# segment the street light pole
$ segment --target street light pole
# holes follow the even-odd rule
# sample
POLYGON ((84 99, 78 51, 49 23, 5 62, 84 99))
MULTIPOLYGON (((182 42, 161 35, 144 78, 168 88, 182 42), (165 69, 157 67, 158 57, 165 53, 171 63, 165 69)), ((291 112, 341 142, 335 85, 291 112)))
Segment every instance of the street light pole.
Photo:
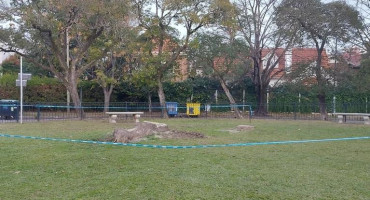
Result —
POLYGON ((23 72, 22 59, 22 55, 20 58, 20 122, 22 125, 23 121, 23 72))

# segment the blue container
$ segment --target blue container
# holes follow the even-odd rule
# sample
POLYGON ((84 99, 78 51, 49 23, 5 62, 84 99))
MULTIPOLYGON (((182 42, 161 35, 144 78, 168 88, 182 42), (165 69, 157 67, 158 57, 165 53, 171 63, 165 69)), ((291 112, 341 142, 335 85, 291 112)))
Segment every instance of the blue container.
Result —
POLYGON ((170 117, 173 117, 178 115, 178 103, 176 102, 166 102, 166 106, 167 112, 170 117))
POLYGON ((18 122, 19 116, 19 102, 16 100, 0 100, 0 119, 5 120, 17 120, 18 122))

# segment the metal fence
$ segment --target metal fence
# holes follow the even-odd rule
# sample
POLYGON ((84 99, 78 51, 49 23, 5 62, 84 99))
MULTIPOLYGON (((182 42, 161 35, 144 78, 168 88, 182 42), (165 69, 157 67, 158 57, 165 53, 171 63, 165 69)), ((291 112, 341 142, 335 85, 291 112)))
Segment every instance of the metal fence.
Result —
MULTIPOLYGON (((83 103, 83 105, 78 107, 68 106, 64 103, 40 103, 38 104, 24 104, 23 121, 33 121, 64 120, 103 119, 107 119, 108 115, 104 111, 104 103, 83 103)), ((238 107, 245 119, 272 119, 295 120, 320 120, 321 116, 319 110, 319 106, 316 104, 272 104, 266 105, 268 109, 268 115, 260 116, 253 114, 256 109, 256 104, 239 104, 238 107)), ((143 118, 159 118, 163 116, 164 109, 161 108, 159 103, 153 103, 150 105, 145 102, 119 102, 115 103, 111 103, 108 110, 115 112, 132 112, 137 111, 144 112, 143 118)), ((236 118, 235 111, 235 106, 231 106, 228 104, 201 104, 199 118, 236 118)), ((328 120, 332 121, 337 120, 335 115, 331 114, 335 112, 347 112, 368 113, 368 105, 351 103, 345 103, 341 104, 337 104, 335 108, 329 105, 327 106, 328 114, 328 120)), ((186 113, 187 108, 186 104, 178 104, 177 109, 178 114, 173 117, 180 118, 184 118, 189 117, 186 113)), ((0 122, 16 122, 20 119, 17 117, 1 117, 0 122)), ((352 116, 347 118, 347 121, 364 121, 361 117, 352 116)), ((125 116, 121 116, 121 120, 133 120, 129 117, 125 116)), ((3 107, 0 104, 0 115, 3 107)))

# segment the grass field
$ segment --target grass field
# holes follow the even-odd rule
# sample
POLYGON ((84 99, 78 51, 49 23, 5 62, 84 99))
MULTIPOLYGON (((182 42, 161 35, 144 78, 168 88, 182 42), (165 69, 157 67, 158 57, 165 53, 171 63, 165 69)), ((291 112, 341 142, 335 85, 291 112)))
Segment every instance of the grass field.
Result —
MULTIPOLYGON (((7 138, 0 137, 0 199, 152 199, 370 199, 370 140, 343 141, 297 144, 197 149, 156 149, 48 141, 7 138)), ((256 128, 250 132, 230 133, 226 131, 240 124, 249 124, 248 120, 213 119, 174 119, 168 120, 154 119, 150 120, 166 123, 173 129, 204 133, 208 138, 202 139, 164 140, 151 137, 142 143, 151 144, 174 145, 218 144, 290 140, 319 139, 364 136, 370 136, 370 127, 363 125, 336 124, 335 122, 255 120, 251 122, 256 128)), ((133 127, 134 123, 109 124, 105 121, 50 121, 50 122, 19 124, 0 124, 0 133, 60 138, 94 140, 105 137, 112 132, 115 127, 133 127)))

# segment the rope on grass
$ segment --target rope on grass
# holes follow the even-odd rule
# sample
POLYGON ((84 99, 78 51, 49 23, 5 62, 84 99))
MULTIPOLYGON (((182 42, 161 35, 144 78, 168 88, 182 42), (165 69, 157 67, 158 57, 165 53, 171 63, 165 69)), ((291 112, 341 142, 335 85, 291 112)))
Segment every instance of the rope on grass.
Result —
POLYGON ((28 136, 18 135, 0 134, 0 137, 12 138, 33 139, 37 140, 58 141, 65 142, 82 143, 93 144, 114 145, 118 146, 139 147, 149 148, 162 149, 197 149, 201 148, 224 147, 238 147, 247 146, 268 145, 287 144, 308 143, 327 142, 336 141, 340 141, 361 140, 370 139, 370 136, 358 137, 339 138, 325 139, 304 140, 282 141, 258 142, 247 143, 227 144, 204 145, 182 146, 157 145, 145 144, 120 143, 108 142, 97 141, 85 140, 65 139, 53 138, 42 137, 28 136))

